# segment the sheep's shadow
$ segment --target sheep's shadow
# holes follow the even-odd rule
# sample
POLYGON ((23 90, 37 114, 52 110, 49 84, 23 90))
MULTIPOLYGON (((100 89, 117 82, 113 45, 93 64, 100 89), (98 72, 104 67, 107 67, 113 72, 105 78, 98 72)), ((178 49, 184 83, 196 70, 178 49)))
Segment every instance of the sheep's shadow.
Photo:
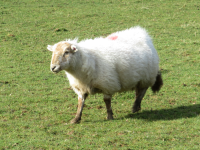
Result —
MULTIPOLYGON (((182 106, 174 108, 165 109, 155 110, 144 110, 140 112, 136 113, 131 113, 125 116, 121 117, 114 117, 114 120, 119 120, 136 119, 143 119, 149 121, 169 120, 174 120, 182 118, 191 118, 196 117, 200 115, 200 104, 193 104, 195 105, 186 106, 182 106)), ((95 122, 108 122, 112 120, 99 120, 93 121, 89 120, 85 121, 87 120, 84 121, 85 123, 90 122, 88 123, 95 122)))
POLYGON ((129 119, 127 118, 136 119, 144 119, 149 121, 164 120, 173 120, 183 118, 190 118, 195 117, 199 115, 200 115, 200 104, 193 104, 195 105, 186 106, 182 106, 174 108, 168 109, 152 110, 144 111, 138 112, 140 113, 129 114, 122 118, 119 119, 129 119))

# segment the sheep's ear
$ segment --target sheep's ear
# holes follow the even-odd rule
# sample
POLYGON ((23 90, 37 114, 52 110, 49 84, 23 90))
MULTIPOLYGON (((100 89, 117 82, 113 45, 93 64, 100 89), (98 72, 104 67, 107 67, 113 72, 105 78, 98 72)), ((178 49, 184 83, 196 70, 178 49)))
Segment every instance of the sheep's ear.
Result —
POLYGON ((49 51, 53 51, 53 46, 49 45, 48 44, 47 48, 49 51))
POLYGON ((73 52, 77 52, 78 50, 75 45, 71 45, 71 49, 73 52))

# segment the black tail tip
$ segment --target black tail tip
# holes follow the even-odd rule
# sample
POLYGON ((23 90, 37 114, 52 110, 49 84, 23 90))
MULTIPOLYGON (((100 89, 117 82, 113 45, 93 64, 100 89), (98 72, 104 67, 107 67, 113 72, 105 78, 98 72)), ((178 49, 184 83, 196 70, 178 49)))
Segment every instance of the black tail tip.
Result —
POLYGON ((154 84, 151 88, 154 93, 158 92, 161 88, 163 86, 163 82, 162 77, 160 72, 159 71, 156 77, 156 80, 154 84))

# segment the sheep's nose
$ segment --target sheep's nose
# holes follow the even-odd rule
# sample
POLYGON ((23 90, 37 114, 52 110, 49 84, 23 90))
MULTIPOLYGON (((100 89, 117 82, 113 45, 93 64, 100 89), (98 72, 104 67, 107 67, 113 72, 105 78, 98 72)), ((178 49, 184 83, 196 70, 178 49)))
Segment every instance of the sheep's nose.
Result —
POLYGON ((60 70, 60 65, 51 65, 51 71, 54 72, 59 72, 60 70))
POLYGON ((53 72, 56 67, 55 65, 51 70, 52 70, 53 72))

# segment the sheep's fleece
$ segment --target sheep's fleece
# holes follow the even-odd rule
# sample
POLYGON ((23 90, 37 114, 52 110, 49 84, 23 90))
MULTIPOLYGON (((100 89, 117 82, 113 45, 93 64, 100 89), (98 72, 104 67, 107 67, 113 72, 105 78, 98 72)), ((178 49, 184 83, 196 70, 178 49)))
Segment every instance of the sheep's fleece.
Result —
POLYGON ((126 30, 117 32, 112 34, 105 38, 102 37, 93 39, 88 39, 78 42, 78 39, 72 40, 68 39, 67 42, 76 46, 78 50, 79 55, 74 55, 73 63, 72 64, 74 68, 76 68, 75 72, 66 71, 67 76, 69 80, 70 84, 74 90, 78 95, 83 95, 84 93, 93 94, 97 92, 101 92, 105 95, 112 95, 116 92, 128 91, 129 90, 134 90, 138 83, 139 83, 141 87, 151 87, 155 82, 159 69, 159 58, 157 53, 154 47, 151 39, 147 32, 141 27, 137 26, 126 30))

